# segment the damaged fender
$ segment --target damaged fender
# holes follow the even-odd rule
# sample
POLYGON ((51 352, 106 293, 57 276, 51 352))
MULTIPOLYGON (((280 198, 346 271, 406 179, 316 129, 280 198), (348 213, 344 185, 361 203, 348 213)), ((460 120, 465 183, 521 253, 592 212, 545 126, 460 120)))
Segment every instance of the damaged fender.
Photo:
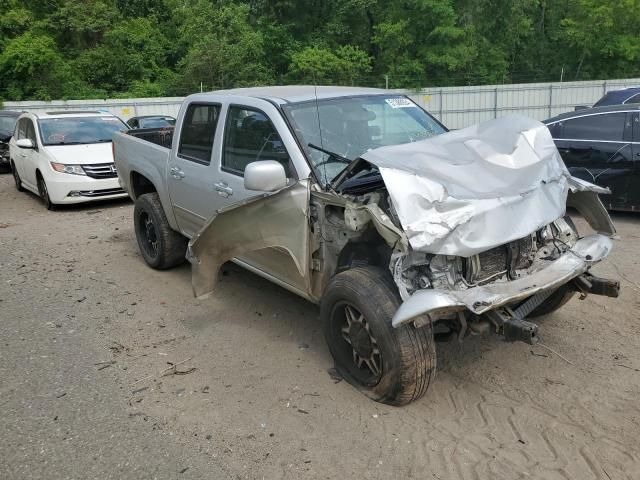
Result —
POLYGON ((187 254, 187 258, 192 265, 192 286, 196 297, 205 297, 214 291, 220 268, 224 263, 245 253, 272 247, 284 249, 291 257, 301 277, 309 280, 309 180, 305 179, 276 192, 255 197, 218 211, 189 243, 187 254))

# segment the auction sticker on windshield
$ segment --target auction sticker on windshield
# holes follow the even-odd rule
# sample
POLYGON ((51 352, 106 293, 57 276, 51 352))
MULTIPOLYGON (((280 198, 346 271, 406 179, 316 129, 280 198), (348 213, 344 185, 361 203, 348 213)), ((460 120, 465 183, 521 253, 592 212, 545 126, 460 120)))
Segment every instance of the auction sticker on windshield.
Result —
POLYGON ((390 105, 393 109, 400 108, 409 108, 416 107, 416 106, 413 102, 406 98, 402 97, 398 97, 396 98, 389 98, 385 99, 386 103, 390 105))

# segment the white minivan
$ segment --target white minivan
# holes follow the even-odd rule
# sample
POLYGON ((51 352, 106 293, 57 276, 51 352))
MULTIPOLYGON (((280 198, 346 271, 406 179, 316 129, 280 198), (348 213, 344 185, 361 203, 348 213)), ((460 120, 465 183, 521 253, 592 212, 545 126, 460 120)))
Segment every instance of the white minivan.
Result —
POLYGON ((10 162, 17 190, 27 189, 39 195, 48 209, 52 209, 59 204, 70 204, 105 199, 126 197, 127 193, 119 185, 112 153, 112 137, 115 132, 128 130, 128 126, 116 116, 105 112, 93 112, 65 111, 66 112, 24 113, 19 117, 10 144, 10 162))

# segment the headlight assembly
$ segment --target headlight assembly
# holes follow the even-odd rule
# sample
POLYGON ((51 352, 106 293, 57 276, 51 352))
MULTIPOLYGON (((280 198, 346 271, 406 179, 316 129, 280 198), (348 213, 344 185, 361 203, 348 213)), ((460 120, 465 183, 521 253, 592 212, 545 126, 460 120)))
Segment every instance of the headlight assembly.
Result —
POLYGON ((59 163, 51 162, 51 165, 54 170, 58 172, 63 173, 77 175, 86 175, 86 174, 81 165, 67 165, 59 163))

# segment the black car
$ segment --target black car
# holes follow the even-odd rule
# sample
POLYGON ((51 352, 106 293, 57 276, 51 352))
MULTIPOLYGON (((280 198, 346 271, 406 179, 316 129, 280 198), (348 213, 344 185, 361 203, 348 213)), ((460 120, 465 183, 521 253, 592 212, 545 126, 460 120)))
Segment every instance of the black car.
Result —
POLYGON ((21 114, 21 112, 4 110, 0 110, 0 167, 6 169, 9 165, 9 147, 8 143, 13 135, 14 129, 17 119, 21 114))
POLYGON ((597 107, 617 105, 622 105, 640 103, 640 87, 631 87, 623 89, 609 91, 599 100, 592 107, 597 107))
POLYGON ((148 116, 139 116, 130 118, 126 123, 133 129, 135 129, 142 128, 140 129, 153 128, 172 127, 175 126, 176 120, 175 118, 170 116, 154 115, 150 115, 148 116))
POLYGON ((611 210, 640 211, 640 105, 629 104, 615 106, 591 108, 562 114, 544 121, 553 136, 556 145, 567 167, 574 176, 610 189, 612 195, 602 195, 602 202, 611 210))

